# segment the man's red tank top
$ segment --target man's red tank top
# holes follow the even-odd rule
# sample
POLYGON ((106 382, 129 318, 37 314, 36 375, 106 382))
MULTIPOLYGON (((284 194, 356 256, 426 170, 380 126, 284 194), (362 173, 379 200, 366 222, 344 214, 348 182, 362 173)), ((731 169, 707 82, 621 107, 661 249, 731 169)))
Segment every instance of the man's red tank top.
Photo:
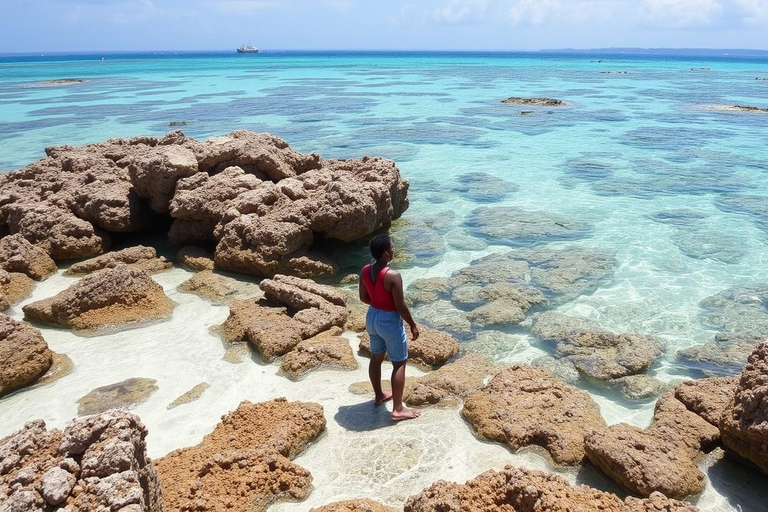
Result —
POLYGON ((380 272, 374 284, 371 275, 371 265, 366 265, 363 269, 362 274, 363 284, 371 300, 371 306, 377 309, 385 311, 397 311, 392 294, 386 290, 383 283, 384 277, 389 268, 385 266, 380 272))

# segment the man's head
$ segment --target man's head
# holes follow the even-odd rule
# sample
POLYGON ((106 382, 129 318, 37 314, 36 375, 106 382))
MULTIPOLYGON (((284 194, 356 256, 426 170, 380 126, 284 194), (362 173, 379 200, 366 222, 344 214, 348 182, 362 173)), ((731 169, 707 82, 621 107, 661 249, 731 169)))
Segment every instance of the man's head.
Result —
POLYGON ((370 251, 373 257, 378 261, 382 259, 386 254, 390 261, 394 255, 394 247, 388 233, 380 233, 372 238, 369 245, 370 251))

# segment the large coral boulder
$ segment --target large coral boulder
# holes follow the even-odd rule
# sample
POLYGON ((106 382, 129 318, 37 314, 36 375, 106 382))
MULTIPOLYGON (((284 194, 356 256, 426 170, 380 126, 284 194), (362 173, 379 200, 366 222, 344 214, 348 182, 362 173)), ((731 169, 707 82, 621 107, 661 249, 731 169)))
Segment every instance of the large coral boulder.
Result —
POLYGON ((166 317, 170 315, 174 304, 165 294, 161 286, 152 279, 147 272, 131 269, 124 265, 118 266, 94 272, 53 297, 28 304, 23 309, 25 316, 32 319, 78 329, 91 329, 111 325, 117 325, 166 317))
POLYGON ((317 369, 354 370, 358 365, 348 340, 340 335, 342 329, 336 328, 299 342, 297 346, 284 356, 281 366, 281 372, 293 380, 298 380, 309 372, 317 369))
POLYGON ((114 510, 142 512, 162 512, 163 506, 156 471, 146 452, 146 440, 147 430, 138 417, 124 411, 112 410, 102 414, 72 421, 63 433, 57 430, 47 430, 42 420, 27 423, 24 428, 0 441, 0 501, 11 510, 52 510, 56 507, 69 510, 114 510))
POLYGON ((396 509, 391 507, 386 506, 378 502, 368 499, 356 499, 352 500, 347 500, 333 503, 317 508, 310 509, 310 512, 396 512, 396 509))
POLYGON ((208 511, 228 510, 245 512, 265 510, 270 504, 283 499, 303 499, 310 493, 312 478, 308 471, 290 461, 307 447, 325 428, 325 420, 321 406, 312 403, 288 402, 283 398, 256 404, 244 402, 235 410, 223 417, 219 425, 196 446, 176 450, 157 461, 157 467, 161 482, 166 509, 208 511))
POLYGON ((561 476, 508 466, 501 471, 488 471, 464 484, 439 481, 418 494, 409 498, 404 508, 405 512, 596 512, 697 512, 696 508, 687 503, 668 499, 658 493, 644 500, 629 497, 624 500, 615 495, 585 486, 572 486, 561 476))
POLYGON ((584 444, 589 461, 631 492, 646 496, 658 491, 670 497, 679 498, 699 493, 704 487, 704 476, 696 466, 704 453, 715 447, 720 440, 720 432, 713 420, 725 407, 725 397, 733 393, 735 383, 730 379, 714 378, 682 384, 666 393, 657 401, 654 415, 651 425, 645 429, 625 424, 614 425, 608 428, 596 429, 586 434, 584 444))
POLYGON ((733 397, 729 402, 721 417, 720 424, 723 442, 728 449, 739 456, 752 462, 764 472, 768 474, 768 342, 762 342, 755 349, 743 370, 733 397))
POLYGON ((585 455, 583 445, 584 435, 588 430, 605 425, 598 406, 587 393, 562 382, 545 370, 523 365, 515 365, 496 375, 484 389, 466 398, 462 415, 482 437, 504 443, 514 450, 530 445, 538 445, 548 450, 554 461, 563 464, 576 464, 581 462, 585 455))
MULTIPOLYGON (((459 345, 457 341, 454 337, 447 333, 426 327, 420 327, 420 335, 418 339, 414 341, 410 332, 406 329, 408 340, 409 362, 426 369, 435 369, 441 367, 459 352, 459 345)), ((369 356, 371 355, 370 346, 370 338, 367 333, 361 334, 359 349, 362 354, 369 356)))
POLYGON ((16 321, 0 313, 0 360, 4 362, 0 366, 0 397, 22 387, 32 384, 47 373, 53 362, 53 355, 49 348, 40 331, 25 323, 16 321))
POLYGON ((85 261, 76 263, 72 265, 67 269, 66 274, 71 275, 86 275, 105 268, 113 268, 123 263, 130 268, 145 271, 152 273, 164 270, 169 268, 173 265, 163 257, 158 257, 155 248, 139 245, 116 251, 112 251, 85 261))
POLYGON ((14 272, 23 273, 36 280, 44 279, 57 271, 56 265, 46 251, 32 244, 20 235, 16 234, 4 237, 0 239, 0 268, 9 272, 14 272))

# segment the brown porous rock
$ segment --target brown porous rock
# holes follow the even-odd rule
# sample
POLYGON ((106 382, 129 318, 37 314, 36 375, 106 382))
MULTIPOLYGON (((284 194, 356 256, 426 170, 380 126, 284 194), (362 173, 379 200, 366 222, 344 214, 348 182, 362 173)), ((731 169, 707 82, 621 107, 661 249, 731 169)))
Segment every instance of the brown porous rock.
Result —
POLYGON ((584 444, 589 461, 630 492, 646 496, 658 491, 669 497, 680 498, 701 492, 704 485, 704 475, 699 471, 697 464, 703 454, 716 446, 720 440, 720 433, 716 425, 709 421, 723 408, 723 396, 733 392, 734 387, 731 379, 714 378, 682 384, 662 395, 657 402, 651 425, 645 429, 621 423, 607 428, 597 429, 586 434, 584 444))
POLYGON ((548 450, 554 462, 561 464, 578 464, 584 459, 584 433, 591 429, 605 426, 599 407, 585 391, 579 390, 559 380, 547 371, 525 365, 514 365, 498 373, 486 387, 465 399, 462 415, 483 438, 507 444, 513 451, 529 445, 538 445, 548 450))
POLYGON ((397 512, 395 508, 389 507, 375 501, 368 499, 355 499, 332 503, 318 508, 310 509, 310 512, 397 512))
POLYGON ((290 461, 307 447, 326 428, 322 406, 313 403, 289 402, 282 398, 255 404, 244 402, 235 410, 224 416, 216 428, 197 445, 173 451, 156 462, 166 510, 188 510, 207 511, 230 510, 237 512, 263 511, 274 502, 286 499, 300 500, 306 497, 311 489, 312 477, 308 471, 290 461))
POLYGON ((25 323, 16 321, 5 315, 0 314, 0 364, 0 397, 13 391, 36 382, 47 373, 53 362, 53 354, 50 350, 40 331, 25 323))
MULTIPOLYGON (((444 332, 423 326, 419 328, 420 334, 419 338, 413 342, 410 330, 406 328, 408 339, 408 361, 422 368, 429 370, 437 369, 445 364, 459 352, 459 344, 453 336, 444 332)), ((359 348, 360 353, 370 357, 371 353, 369 336, 367 332, 361 334, 359 348)))
POLYGON ((432 404, 453 405, 470 394, 482 388, 487 379, 497 374, 502 369, 481 355, 469 354, 445 365, 440 368, 421 377, 407 380, 404 395, 404 401, 411 405, 423 406, 432 404))
POLYGON ((734 396, 729 402, 721 417, 720 426, 723 442, 727 449, 744 459, 749 460, 764 472, 768 474, 768 340, 758 345, 750 356, 738 382, 734 396))
POLYGON ((32 244, 20 235, 16 234, 0 238, 0 268, 9 272, 14 272, 23 273, 35 280, 41 280, 55 273, 57 270, 56 264, 50 257, 46 251, 32 244))
POLYGON ((147 429, 136 416, 124 411, 114 410, 97 415, 73 420, 64 431, 48 430, 42 420, 27 423, 24 428, 0 441, 0 501, 11 510, 54 510, 55 506, 68 510, 114 510, 142 512, 162 512, 163 506, 156 471, 146 452, 147 429))
POLYGON ((17 234, 46 251, 54 260, 84 258, 98 255, 110 247, 111 233, 140 232, 157 226, 158 214, 174 219, 168 239, 175 244, 209 242, 216 245, 215 260, 219 269, 261 276, 285 273, 307 276, 333 273, 335 265, 313 249, 315 239, 350 242, 387 227, 408 208, 408 185, 392 161, 367 157, 356 160, 323 160, 318 155, 293 152, 286 142, 272 135, 241 131, 199 142, 177 131, 161 137, 120 138, 79 147, 63 146, 46 148, 46 158, 4 176, 0 199, 0 232, 17 234))
POLYGON ((657 493, 646 499, 629 497, 624 500, 615 495, 594 489, 585 485, 573 486, 560 476, 537 471, 507 466, 501 471, 488 471, 463 484, 438 481, 420 493, 409 498, 404 507, 404 512, 589 512, 697 512, 698 509, 687 503, 669 499, 657 493))
POLYGON ((24 315, 29 318, 76 329, 93 329, 110 325, 116 325, 169 317, 175 304, 165 294, 161 286, 153 280, 147 272, 131 269, 124 265, 118 266, 94 272, 53 297, 28 304, 23 307, 24 315))
POLYGON ((20 273, 10 272, 0 269, 0 312, 10 308, 10 306, 26 297, 30 294, 34 284, 32 280, 27 275, 20 273))
POLYGON ((281 371, 292 380, 299 380, 309 372, 316 369, 351 370, 357 369, 358 365, 348 340, 340 335, 342 330, 338 327, 302 341, 283 357, 281 371))
POLYGON ((190 270, 195 271, 213 270, 214 268, 213 254, 202 247, 194 245, 188 245, 181 248, 176 255, 176 262, 190 270))
POLYGON ((155 248, 140 245, 116 251, 112 251, 72 265, 68 268, 65 274, 70 275, 86 275, 107 268, 113 268, 119 265, 124 264, 128 267, 133 269, 146 271, 150 273, 155 273, 172 267, 172 264, 163 257, 158 257, 155 248))

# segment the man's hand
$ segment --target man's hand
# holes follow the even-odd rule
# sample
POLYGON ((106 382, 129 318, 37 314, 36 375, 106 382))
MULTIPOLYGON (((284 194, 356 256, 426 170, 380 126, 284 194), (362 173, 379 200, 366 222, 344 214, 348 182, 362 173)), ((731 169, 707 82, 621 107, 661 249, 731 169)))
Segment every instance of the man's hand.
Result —
POLYGON ((416 324, 415 323, 410 326, 412 337, 412 341, 414 341, 418 339, 420 334, 419 330, 416 324))

